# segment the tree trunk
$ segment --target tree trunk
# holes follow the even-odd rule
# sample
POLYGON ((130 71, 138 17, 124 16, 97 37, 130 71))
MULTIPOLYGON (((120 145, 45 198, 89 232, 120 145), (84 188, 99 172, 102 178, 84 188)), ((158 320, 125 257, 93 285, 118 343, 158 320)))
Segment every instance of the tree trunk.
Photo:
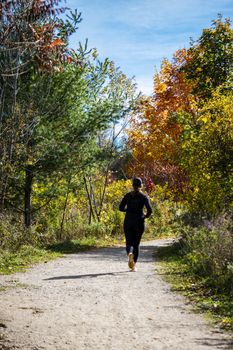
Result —
POLYGON ((24 223, 26 227, 30 227, 31 223, 31 197, 32 189, 33 173, 33 169, 31 165, 27 165, 25 172, 25 179, 24 198, 24 223))
POLYGON ((67 206, 68 202, 69 195, 70 191, 70 186, 72 177, 70 176, 68 181, 66 194, 65 199, 65 200, 63 208, 62 218, 60 226, 60 235, 59 237, 61 241, 62 238, 62 234, 64 226, 65 219, 67 206))
POLYGON ((103 205, 105 197, 106 191, 108 180, 109 173, 110 163, 107 166, 106 172, 105 174, 105 178, 103 192, 100 198, 100 203, 98 215, 99 219, 101 217, 101 213, 103 208, 103 205))
POLYGON ((1 181, 2 185, 2 189, 0 197, 0 212, 3 212, 5 208, 5 197, 7 189, 7 186, 8 176, 3 176, 3 180, 1 181))
POLYGON ((89 204, 89 216, 88 223, 91 224, 92 216, 94 220, 95 218, 95 217, 93 209, 91 195, 92 195, 91 191, 92 191, 90 187, 90 192, 89 192, 86 178, 84 175, 83 179, 84 177, 84 181, 85 189, 86 191, 89 204))

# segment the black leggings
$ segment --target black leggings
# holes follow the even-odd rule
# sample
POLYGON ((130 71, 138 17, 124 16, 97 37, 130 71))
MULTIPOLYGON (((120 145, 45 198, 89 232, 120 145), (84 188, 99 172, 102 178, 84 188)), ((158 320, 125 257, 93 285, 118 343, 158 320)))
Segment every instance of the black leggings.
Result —
POLYGON ((137 262, 139 254, 139 247, 142 235, 144 231, 144 220, 139 219, 141 220, 139 220, 134 221, 130 220, 125 220, 124 225, 124 229, 126 241, 126 251, 128 255, 130 252, 131 247, 133 247, 134 261, 137 262))

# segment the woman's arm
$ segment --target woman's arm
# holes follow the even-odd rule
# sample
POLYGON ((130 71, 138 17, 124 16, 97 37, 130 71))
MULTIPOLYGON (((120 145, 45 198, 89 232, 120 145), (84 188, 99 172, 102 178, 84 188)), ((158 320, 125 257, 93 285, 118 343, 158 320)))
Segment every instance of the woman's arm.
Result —
POLYGON ((146 195, 145 200, 145 205, 147 212, 145 216, 145 218, 149 218, 150 217, 152 213, 152 209, 150 201, 150 200, 146 195))
POLYGON ((126 212, 127 200, 127 195, 125 195, 122 200, 119 206, 119 210, 123 212, 126 212))

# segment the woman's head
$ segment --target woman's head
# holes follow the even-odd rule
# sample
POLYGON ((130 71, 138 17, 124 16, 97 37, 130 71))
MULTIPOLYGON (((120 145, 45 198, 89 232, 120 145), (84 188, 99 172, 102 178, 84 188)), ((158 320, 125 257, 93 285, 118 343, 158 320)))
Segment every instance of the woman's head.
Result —
POLYGON ((135 190, 139 190, 142 186, 142 182, 141 178, 137 177, 133 178, 132 184, 134 189, 135 190))

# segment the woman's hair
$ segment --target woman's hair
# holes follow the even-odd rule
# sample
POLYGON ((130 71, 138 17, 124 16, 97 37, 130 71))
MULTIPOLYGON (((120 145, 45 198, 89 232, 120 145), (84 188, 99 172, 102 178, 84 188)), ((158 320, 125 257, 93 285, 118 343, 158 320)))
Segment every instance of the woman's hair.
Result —
POLYGON ((138 187, 142 187, 142 182, 141 178, 137 177, 133 178, 133 179, 132 183, 133 187, 140 188, 138 187))

